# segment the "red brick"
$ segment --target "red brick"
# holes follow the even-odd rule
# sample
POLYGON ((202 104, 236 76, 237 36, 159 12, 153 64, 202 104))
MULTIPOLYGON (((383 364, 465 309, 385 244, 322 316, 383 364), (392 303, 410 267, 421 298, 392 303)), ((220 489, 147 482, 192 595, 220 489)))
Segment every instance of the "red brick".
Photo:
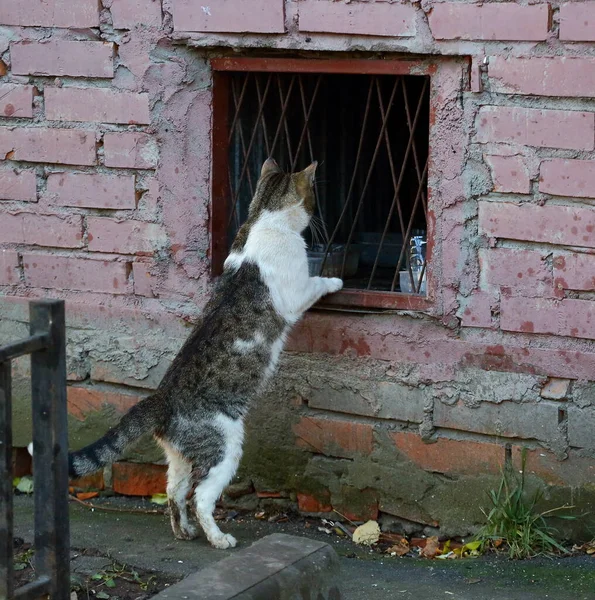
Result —
POLYGON ((485 159, 491 170, 494 187, 494 191, 502 193, 510 193, 529 194, 531 190, 531 183, 527 168, 522 157, 518 156, 506 156, 488 155, 485 159))
POLYGON ((5 200, 28 201, 37 202, 36 183, 36 175, 34 171, 1 170, 0 173, 0 200, 5 200))
POLYGON ((393 37, 414 36, 416 32, 416 12, 413 6, 396 3, 359 3, 333 2, 317 0, 304 0, 298 4, 300 31, 309 32, 332 33, 356 35, 389 36, 393 37))
POLYGON ((46 117, 50 120, 111 123, 122 124, 146 124, 150 122, 149 112, 148 95, 144 93, 118 92, 103 88, 46 87, 44 93, 45 99, 46 117))
POLYGON ((110 7, 114 29, 133 29, 139 25, 144 25, 158 27, 161 25, 161 2, 158 0, 112 0, 111 9, 110 7))
POLYGON ((595 339, 595 303, 588 300, 574 299, 555 300, 544 298, 531 299, 516 297, 503 297, 501 300, 500 319, 501 330, 510 331, 565 336, 588 339, 595 339))
POLYGON ((152 169, 157 166, 158 158, 158 147, 156 141, 149 135, 142 133, 106 133, 104 137, 104 159, 105 165, 109 167, 126 168, 152 169))
POLYGON ((363 454, 367 455, 371 453, 373 444, 373 427, 366 423, 359 423, 343 420, 312 417, 302 417, 299 423, 295 424, 293 430, 297 438, 298 445, 316 452, 332 456, 351 457, 357 454, 363 454))
POLYGON ((555 57, 506 58, 499 56, 490 58, 488 72, 491 82, 492 92, 544 96, 581 97, 592 97, 595 84, 595 58, 555 57))
POLYGON ((12 452, 12 473, 13 477, 24 477, 32 474, 32 458, 28 451, 28 449, 24 447, 13 447, 12 452))
POLYGON ((425 444, 418 434, 405 432, 392 432, 391 436, 398 449, 403 453, 417 466, 426 471, 450 474, 473 475, 489 472, 499 473, 504 461, 504 448, 501 444, 439 438, 435 443, 425 444))
POLYGON ((539 188, 541 192, 548 193, 554 195, 584 198, 595 198, 595 160, 577 160, 553 159, 542 161, 540 169, 540 181, 539 188))
POLYGON ((33 96, 34 86, 28 85, 6 84, 0 84, 0 117, 33 118, 33 96))
POLYGON ((564 4, 560 8, 560 28, 559 39, 566 41, 595 41, 595 4, 592 2, 573 2, 564 4))
POLYGON ((167 467, 164 465, 158 465, 146 463, 138 463, 118 462, 113 464, 112 471, 112 487, 115 492, 121 494, 135 496, 148 496, 166 492, 166 477, 167 467))
POLYGON ((19 264, 18 261, 18 252, 4 249, 0 249, 0 285, 11 285, 19 283, 20 279, 18 269, 19 264))
POLYGON ((366 522, 370 520, 377 520, 379 512, 378 492, 370 488, 360 489, 345 485, 340 487, 339 494, 333 494, 332 501, 333 510, 340 515, 353 522, 366 522))
POLYGON ((297 496, 299 511, 307 513, 315 513, 330 512, 332 509, 328 499, 324 500, 320 500, 315 496, 307 494, 298 493, 297 496))
MULTIPOLYGON (((525 449, 526 455, 525 472, 537 476, 550 485, 580 487, 586 481, 595 481, 595 461, 591 458, 581 456, 570 450, 565 460, 558 460, 554 454, 542 448, 525 449)), ((513 463, 519 471, 522 467, 521 448, 514 446, 513 451, 513 463)))
POLYGON ((12 74, 50 76, 59 76, 112 78, 114 74, 113 63, 113 44, 106 42, 84 41, 57 41, 35 42, 28 41, 10 44, 11 66, 12 74))
POLYGON ((479 208, 479 222, 480 230, 492 237, 506 239, 540 242, 551 244, 570 245, 595 248, 595 213, 592 209, 555 206, 520 205, 508 203, 481 202, 479 208))
POLYGON ((595 144, 595 114, 591 112, 555 110, 542 110, 516 107, 486 106, 479 110, 478 142, 502 142, 515 144, 521 146, 532 146, 568 149, 593 150, 595 144))
POLYGON ((0 3, 0 22, 4 25, 31 26, 74 28, 87 28, 99 26, 99 6, 96 0, 78 0, 74 2, 70 0, 46 0, 42 2, 38 0, 20 0, 16 1, 6 1, 0 3))
POLYGON ((47 181, 47 191, 53 202, 60 205, 92 208, 115 209, 134 209, 136 205, 135 182, 134 176, 93 173, 79 173, 61 172, 49 174, 47 181))
POLYGON ((105 484, 102 470, 97 472, 75 479, 69 481, 69 487, 73 487, 75 491, 82 490, 101 490, 105 489, 105 484))
POLYGON ((461 315, 461 322, 464 327, 469 327, 492 328, 492 312, 491 310, 492 304, 495 304, 492 294, 487 293, 475 290, 467 301, 461 315))
POLYGON ((538 251, 497 248, 480 250, 480 263, 482 278, 487 284, 506 288, 514 294, 532 297, 541 296, 553 296, 554 289, 552 272, 546 261, 546 256, 538 251))
POLYGON ((514 41, 538 41, 547 39, 549 24, 549 4, 527 6, 519 5, 515 2, 500 2, 496 4, 468 4, 445 2, 435 4, 429 15, 429 25, 435 39, 491 40, 514 41))
POLYGON ((154 297, 155 295, 152 290, 153 276, 151 275, 150 268, 151 264, 146 262, 133 262, 134 292, 137 295, 148 297, 154 297))
POLYGON ((96 161, 96 149, 95 132, 78 129, 30 128, 16 128, 0 127, 0 157, 7 158, 17 161, 23 161, 77 165, 94 165, 96 161))
POLYGON ((3 242, 67 248, 77 248, 83 245, 83 232, 82 217, 78 215, 72 215, 65 217, 54 215, 44 215, 28 212, 19 212, 15 213, 3 213, 0 222, 0 238, 3 242))
POLYGON ((562 400, 566 398, 568 394, 570 383, 570 379, 549 378, 540 390, 540 397, 552 400, 562 400))
POLYGON ((166 242, 165 235, 161 227, 155 224, 129 220, 123 221, 101 217, 89 217, 87 221, 88 227, 89 250, 93 251, 129 254, 145 253, 152 254, 158 247, 164 247, 166 242))
POLYGON ((285 32, 284 15, 284 0, 218 0, 212 1, 207 4, 192 0, 173 0, 173 13, 174 27, 175 31, 224 32, 281 33, 285 32))
POLYGON ((68 413, 79 421, 85 421, 88 415, 99 412, 107 408, 113 409, 120 414, 124 414, 143 397, 137 394, 121 393, 108 391, 92 386, 68 386, 67 391, 68 413))
POLYGON ((103 260, 98 260, 83 258, 31 253, 23 256, 26 284, 33 287, 102 292, 114 294, 127 294, 127 267, 126 263, 103 260))
POLYGON ((556 288, 561 290, 595 291, 595 255, 591 254, 581 254, 576 253, 572 254, 556 255, 553 261, 553 270, 556 288))

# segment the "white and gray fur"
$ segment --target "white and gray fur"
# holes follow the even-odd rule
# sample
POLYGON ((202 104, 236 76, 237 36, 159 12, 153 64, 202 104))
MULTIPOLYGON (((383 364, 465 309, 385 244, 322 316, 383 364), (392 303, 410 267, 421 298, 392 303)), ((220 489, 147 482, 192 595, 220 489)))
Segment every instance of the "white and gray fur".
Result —
POLYGON ((284 174, 271 158, 264 163, 246 222, 236 236, 221 277, 199 323, 179 352, 155 393, 134 406, 113 429, 95 443, 69 455, 70 476, 74 478, 94 471, 118 459, 127 447, 144 433, 151 432, 164 450, 169 464, 167 490, 173 533, 179 539, 195 538, 197 531, 187 515, 187 497, 194 487, 193 504, 196 518, 211 544, 218 548, 234 547, 237 541, 230 535, 222 533, 213 517, 215 503, 236 472, 242 453, 245 417, 251 402, 274 372, 289 330, 309 307, 326 294, 338 291, 343 285, 339 278, 309 277, 305 242, 302 235, 315 209, 313 186, 316 163, 296 174, 284 174))

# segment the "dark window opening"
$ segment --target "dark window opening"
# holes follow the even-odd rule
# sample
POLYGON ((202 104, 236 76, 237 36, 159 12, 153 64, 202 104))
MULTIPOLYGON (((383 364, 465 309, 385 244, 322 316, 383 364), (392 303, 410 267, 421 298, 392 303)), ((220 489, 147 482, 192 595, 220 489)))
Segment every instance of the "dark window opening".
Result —
POLYGON ((429 145, 430 83, 429 76, 293 73, 229 72, 228 170, 230 199, 227 226, 228 248, 240 224, 245 220, 263 160, 271 155, 285 171, 304 169, 313 159, 318 161, 316 189, 318 220, 306 235, 311 273, 343 277, 346 289, 393 292, 426 295, 427 179, 429 145))

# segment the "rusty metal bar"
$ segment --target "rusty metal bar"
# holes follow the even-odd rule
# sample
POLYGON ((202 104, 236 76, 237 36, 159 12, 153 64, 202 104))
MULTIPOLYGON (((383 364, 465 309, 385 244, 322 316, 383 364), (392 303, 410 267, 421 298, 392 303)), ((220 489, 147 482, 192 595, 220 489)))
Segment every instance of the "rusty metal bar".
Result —
MULTIPOLYGON (((276 146, 282 126, 286 117, 287 108, 289 103, 289 99, 291 95, 296 77, 295 75, 292 75, 286 98, 285 98, 284 102, 282 98, 282 109, 279 121, 271 147, 271 154, 274 154, 276 146)), ((277 75, 277 79, 279 80, 279 75, 277 75)))
POLYGON ((51 600, 70 600, 70 572, 68 501, 68 444, 67 429, 65 317, 63 301, 37 301, 30 304, 30 330, 32 335, 46 332, 50 340, 47 349, 39 350, 31 354, 32 403, 33 407, 33 460, 35 503, 35 566, 37 574, 51 579, 51 600))
POLYGON ((48 341, 48 336, 42 333, 4 346, 0 348, 0 362, 8 361, 44 348, 47 347, 48 341))
MULTIPOLYGON (((270 144, 269 144, 267 128, 264 110, 261 114, 261 120, 263 131, 263 136, 265 144, 266 151, 267 157, 271 157, 270 148, 270 144)), ((263 104, 262 93, 260 87, 259 78, 258 73, 255 77, 255 81, 258 100, 259 104, 263 104)))
MULTIPOLYGON (((232 81, 231 89, 235 107, 235 115, 234 120, 239 115, 241 104, 237 97, 237 92, 235 84, 235 81, 232 81)), ((240 122, 237 128, 244 158, 247 162, 248 158, 245 141, 243 133, 243 129, 240 122)), ((249 170, 247 174, 247 179, 251 194, 253 196, 255 190, 249 170)), ((245 94, 246 82, 248 81, 249 73, 246 77, 241 94, 245 94)))
POLYGON ((0 362, 0 599, 11 598, 13 589, 13 513, 12 464, 11 381, 11 361, 0 362))

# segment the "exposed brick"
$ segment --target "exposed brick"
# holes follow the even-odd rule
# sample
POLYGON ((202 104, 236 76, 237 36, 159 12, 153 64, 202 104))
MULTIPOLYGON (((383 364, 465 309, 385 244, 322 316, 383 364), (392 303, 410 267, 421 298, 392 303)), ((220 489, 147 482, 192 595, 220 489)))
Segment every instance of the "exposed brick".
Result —
POLYGON ((153 278, 150 272, 150 263, 144 262, 133 262, 134 292, 137 295, 148 297, 154 297, 152 286, 153 278))
POLYGON ((534 299, 515 297, 503 297, 501 301, 500 318, 500 325, 502 330, 528 333, 545 334, 590 339, 595 339, 595 303, 588 300, 572 299, 554 300, 543 298, 534 299))
POLYGON ((545 255, 538 251, 497 248, 491 249, 482 249, 479 254, 482 279, 487 284, 506 288, 514 294, 533 297, 544 296, 553 296, 554 292, 552 269, 547 266, 545 255))
POLYGON ((488 74, 491 80, 491 88, 493 92, 545 96, 580 97, 592 97, 595 84, 595 58, 555 57, 506 58, 501 56, 491 57, 488 69, 488 74))
POLYGON ((468 4, 445 2, 435 4, 429 15, 429 25, 435 39, 492 40, 515 41, 538 41, 547 39, 549 24, 549 4, 527 6, 519 5, 515 2, 502 2, 495 4, 468 4))
POLYGON ((329 419, 314 417, 302 417, 300 421, 294 425, 293 430, 297 438, 298 445, 313 451, 332 456, 336 456, 349 458, 359 454, 369 455, 372 451, 373 439, 373 427, 369 424, 336 419, 329 419))
POLYGON ((480 109, 478 119, 478 142, 503 142, 515 144, 521 146, 532 146, 570 149, 593 150, 595 143, 595 113, 591 112, 555 110, 543 110, 515 107, 491 106, 485 106, 480 109))
POLYGON ((8 117, 29 118, 33 118, 33 98, 34 86, 29 85, 7 84, 0 84, 0 117, 8 117))
POLYGON ((13 447, 12 452, 12 473, 13 477, 22 477, 31 475, 32 471, 32 458, 26 447, 13 447))
POLYGON ((526 241, 543 242, 549 244, 569 245, 595 248, 595 212, 591 209, 560 206, 552 206, 520 205, 509 203, 479 202, 479 222, 480 230, 492 237, 504 239, 513 239, 526 241))
POLYGON ((395 3, 364 3, 330 2, 326 0, 304 0, 298 4, 300 31, 309 32, 332 33, 355 35, 389 36, 393 37, 414 36, 416 32, 416 10, 410 5, 395 3))
POLYGON ((560 9, 560 26, 559 39, 567 41, 595 41, 595 4, 592 2, 572 2, 561 5, 560 9))
POLYGON ((37 200, 36 185, 36 176, 35 172, 31 171, 2 170, 0 173, 0 200, 5 200, 28 201, 34 202, 37 200))
POLYGON ((127 290, 127 267, 125 263, 110 261, 32 253, 23 255, 26 284, 33 287, 102 292, 114 294, 125 294, 127 290))
POLYGON ((555 256, 553 262, 553 269, 556 288, 562 290, 595 291, 595 255, 574 253, 555 256))
POLYGON ((556 439, 558 435, 558 404, 543 401, 538 403, 525 403, 505 402, 498 404, 483 402, 473 409, 461 402, 451 406, 439 402, 435 402, 433 418, 435 426, 498 436, 547 441, 556 439))
POLYGON ((149 135, 142 133, 106 133, 104 137, 104 159, 105 165, 109 167, 126 168, 152 169, 157 166, 158 158, 158 147, 156 141, 149 135))
POLYGON ((24 161, 78 165, 93 165, 96 161, 96 149, 95 132, 77 129, 29 128, 16 128, 0 127, 0 157, 18 161, 24 161))
POLYGON ((475 475, 487 472, 499 473, 504 461, 504 448, 501 444, 439 438, 435 443, 427 444, 423 442, 420 435, 406 432, 394 432, 390 434, 397 448, 407 456, 414 464, 427 471, 451 474, 475 475))
POLYGON ((567 397, 570 384, 570 379, 548 378, 548 379, 540 391, 540 396, 547 399, 554 400, 561 400, 567 397))
POLYGON ((14 1, 0 2, 0 21, 3 25, 86 28, 99 26, 99 6, 96 0, 78 0, 74 2, 70 0, 46 0, 42 2, 38 0, 20 0, 14 1))
POLYGON ((146 124, 150 122, 149 112, 148 95, 144 93, 118 92, 103 88, 46 87, 44 94, 45 98, 46 116, 49 120, 113 123, 120 124, 146 124))
POLYGON ((193 0, 173 0, 173 10, 174 30, 179 31, 275 33, 281 33, 285 32, 284 15, 284 0, 218 0, 205 5, 193 0))
POLYGON ((350 486, 343 485, 337 494, 332 494, 332 506, 334 511, 343 516, 350 521, 355 522, 366 522, 370 520, 377 520, 379 512, 378 491, 368 488, 360 489, 350 486))
POLYGON ((115 462, 112 468, 112 486, 114 491, 121 494, 135 496, 148 496, 160 493, 165 493, 166 489, 166 478, 167 466, 145 463, 115 462))
POLYGON ((28 41, 10 44, 11 64, 11 70, 13 74, 26 75, 88 77, 110 78, 114 76, 113 61, 113 44, 106 42, 84 41, 57 41, 35 42, 28 41))
POLYGON ((100 490, 105 489, 105 483, 103 474, 103 470, 98 472, 86 475, 69 481, 69 487, 73 487, 75 491, 100 490))
POLYGON ((531 190, 531 184, 527 168, 522 157, 516 156, 503 156, 490 155, 484 157, 489 166, 491 171, 494 187, 494 191, 502 193, 510 193, 529 194, 531 190))
POLYGON ((161 4, 160 0, 112 0, 111 9, 110 9, 114 28, 119 29, 133 29, 139 25, 153 26, 157 27, 161 25, 161 4))
POLYGON ((543 161, 540 168, 540 178, 539 189, 543 192, 555 195, 585 198, 595 198, 595 160, 577 160, 554 159, 543 161))
POLYGON ((568 437, 570 446, 591 449, 595 449, 595 407, 580 408, 571 406, 568 411, 568 437))
POLYGON ((307 513, 313 513, 330 512, 332 509, 332 505, 328 504, 324 500, 320 501, 317 497, 308 494, 298 493, 297 496, 299 511, 307 513))
POLYGON ((492 314, 491 307, 494 300, 491 294, 475 290, 472 294, 470 298, 468 298, 461 315, 460 315, 463 327, 472 327, 489 328, 493 327, 492 320, 492 314))
POLYGON ((85 421, 88 415, 99 412, 107 408, 114 409, 117 413, 122 414, 126 412, 140 400, 142 396, 130 393, 120 393, 108 391, 96 387, 84 386, 68 386, 67 391, 68 414, 80 421, 85 421))
POLYGON ((79 173, 61 172, 49 174, 47 181, 47 191, 53 202, 63 206, 69 206, 110 209, 132 209, 136 208, 135 180, 134 176, 93 173, 79 173))
POLYGON ((70 215, 66 217, 55 215, 44 215, 28 212, 19 212, 15 213, 3 213, 0 222, 0 238, 3 242, 67 248, 77 248, 83 245, 83 232, 82 217, 78 215, 70 215))
MULTIPOLYGON (((525 449, 526 456, 525 471, 540 478, 550 485, 578 487, 583 486, 585 481, 595 481, 595 460, 579 455, 570 449, 565 460, 559 460, 553 453, 541 448, 535 449, 525 449)), ((522 451, 520 447, 513 446, 513 462, 516 468, 520 470, 522 466, 522 451)))
POLYGON ((165 235, 161 226, 151 223, 146 223, 138 221, 122 221, 101 217, 89 217, 87 222, 88 228, 89 250, 93 251, 132 254, 142 253, 151 254, 157 249, 164 247, 166 242, 165 235))
POLYGON ((12 285, 19 282, 18 264, 18 253, 15 251, 0 249, 0 285, 12 285))

